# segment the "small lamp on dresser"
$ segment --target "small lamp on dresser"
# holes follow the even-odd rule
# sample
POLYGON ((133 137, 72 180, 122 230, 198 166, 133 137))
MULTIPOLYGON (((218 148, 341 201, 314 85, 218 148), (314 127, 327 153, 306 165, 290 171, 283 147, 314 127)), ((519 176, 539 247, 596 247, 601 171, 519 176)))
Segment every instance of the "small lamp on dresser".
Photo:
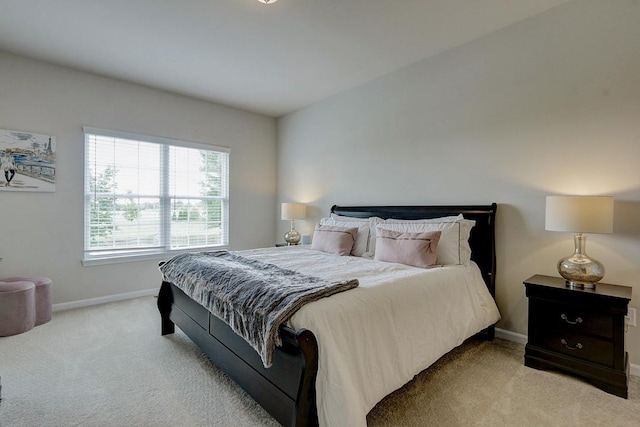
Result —
POLYGON ((306 205, 299 203, 282 203, 281 208, 281 220, 291 220, 291 225, 290 229, 284 236, 285 240, 288 245, 297 245, 300 241, 301 237, 299 233, 295 228, 295 219, 304 219, 306 216, 306 205))
POLYGON ((574 239, 575 249, 573 254, 559 260, 557 266, 559 274, 565 279, 567 286, 593 289, 597 283, 604 277, 604 267, 602 263, 586 255, 586 233, 613 233, 613 197, 609 196, 547 196, 546 201, 545 228, 550 231, 575 232, 574 239))

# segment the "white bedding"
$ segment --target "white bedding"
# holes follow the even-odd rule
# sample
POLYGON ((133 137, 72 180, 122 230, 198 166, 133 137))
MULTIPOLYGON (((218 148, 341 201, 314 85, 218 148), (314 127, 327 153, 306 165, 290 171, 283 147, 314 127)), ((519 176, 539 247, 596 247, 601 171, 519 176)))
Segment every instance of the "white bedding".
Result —
POLYGON ((469 337, 498 321, 501 316, 483 281, 478 267, 474 264, 422 269, 399 264, 379 262, 358 257, 344 257, 311 250, 307 247, 291 247, 239 251, 241 255, 327 279, 360 279, 359 287, 309 304, 300 309, 290 320, 290 326, 296 329, 305 328, 311 330, 317 338, 319 347, 319 365, 316 388, 318 413, 320 426, 339 426, 366 427, 366 415, 382 398, 411 380, 417 374, 469 337))

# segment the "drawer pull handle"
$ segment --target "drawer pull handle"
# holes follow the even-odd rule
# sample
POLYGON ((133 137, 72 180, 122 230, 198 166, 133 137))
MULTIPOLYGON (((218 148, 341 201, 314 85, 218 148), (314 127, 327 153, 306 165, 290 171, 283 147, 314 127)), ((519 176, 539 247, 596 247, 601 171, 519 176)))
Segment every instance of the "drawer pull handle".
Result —
POLYGON ((566 323, 574 325, 579 324, 583 322, 583 320, 581 317, 577 317, 575 321, 572 321, 568 319, 567 315, 563 313, 562 315, 561 313, 561 319, 565 321, 566 323))
POLYGON ((581 343, 577 343, 575 347, 570 346, 565 339, 561 339, 561 343, 568 349, 573 350, 579 350, 583 347, 581 343))

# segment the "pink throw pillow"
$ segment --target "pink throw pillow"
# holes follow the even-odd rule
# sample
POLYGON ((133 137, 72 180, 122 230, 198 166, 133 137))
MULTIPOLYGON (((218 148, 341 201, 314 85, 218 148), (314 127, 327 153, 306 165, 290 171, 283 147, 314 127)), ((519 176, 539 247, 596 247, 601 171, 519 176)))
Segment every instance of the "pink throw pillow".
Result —
POLYGON ((374 259, 378 261, 393 262, 423 268, 428 268, 436 264, 436 252, 439 239, 441 235, 441 231, 433 231, 416 233, 400 232, 377 227, 376 244, 375 255, 374 259))
POLYGON ((337 226, 321 225, 317 224, 314 232, 311 249, 345 256, 350 255, 352 249, 358 232, 358 228, 343 227, 337 226))

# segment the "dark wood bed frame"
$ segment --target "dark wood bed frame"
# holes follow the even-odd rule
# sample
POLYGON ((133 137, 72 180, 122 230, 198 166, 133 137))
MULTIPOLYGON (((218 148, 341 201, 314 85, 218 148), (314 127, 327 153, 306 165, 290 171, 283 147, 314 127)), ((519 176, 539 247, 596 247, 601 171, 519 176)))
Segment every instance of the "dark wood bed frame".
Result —
MULTIPOLYGON (((159 292, 157 304, 161 315, 161 335, 174 333, 176 325, 219 367, 226 373, 279 422, 285 426, 318 426, 315 383, 318 367, 318 344, 313 333, 307 329, 295 330, 283 325, 280 329, 283 345, 276 348, 273 365, 265 369, 257 352, 252 348, 226 324, 190 298, 174 285, 163 281, 159 292)), ((491 296, 495 297, 495 277, 496 267, 495 244, 495 217, 497 204, 466 206, 376 206, 354 207, 333 206, 331 212, 338 215, 363 218, 375 216, 385 219, 424 219, 463 214, 465 218, 475 220, 477 225, 472 229, 469 242, 472 250, 472 258, 478 265, 491 296)), ((495 326, 491 326, 481 333, 488 339, 493 339, 495 326)))

